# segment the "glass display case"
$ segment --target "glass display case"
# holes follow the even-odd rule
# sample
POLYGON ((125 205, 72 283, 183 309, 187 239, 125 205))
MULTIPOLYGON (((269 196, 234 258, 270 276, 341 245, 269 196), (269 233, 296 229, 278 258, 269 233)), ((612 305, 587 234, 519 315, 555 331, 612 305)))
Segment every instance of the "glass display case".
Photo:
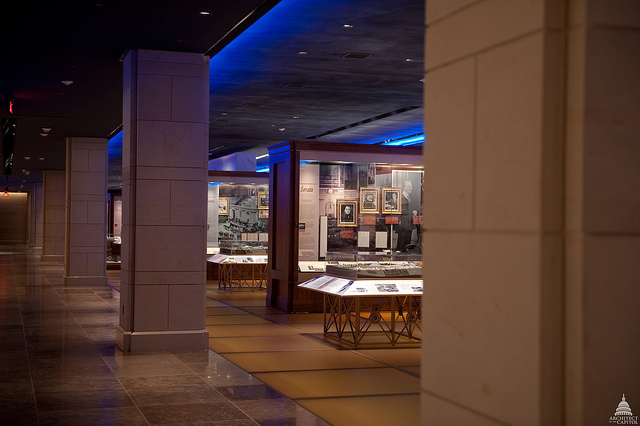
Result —
POLYGON ((219 172, 209 171, 207 226, 207 253, 213 253, 220 249, 221 254, 224 246, 234 245, 240 250, 244 245, 250 249, 248 253, 255 253, 255 247, 265 247, 260 253, 266 253, 269 217, 268 219, 269 207, 268 175, 264 173, 246 172, 219 172))
POLYGON ((267 303, 284 311, 293 312, 319 312, 323 305, 323 298, 305 288, 294 286, 321 274, 352 279, 411 279, 420 277, 419 258, 421 254, 423 172, 421 147, 402 147, 309 141, 290 141, 269 148, 271 217, 269 223, 269 271, 267 303), (328 253, 341 253, 348 257, 336 261, 328 253), (416 255, 401 260, 392 254, 416 255))
POLYGON ((245 255, 267 254, 268 246, 268 241, 265 240, 261 241, 244 241, 222 240, 220 243, 220 254, 245 255))
POLYGON ((325 274, 340 277, 354 279, 381 278, 422 278, 422 266, 421 255, 418 253, 398 253, 391 251, 379 251, 377 252, 367 252, 347 253, 335 252, 327 253, 326 269, 325 274))

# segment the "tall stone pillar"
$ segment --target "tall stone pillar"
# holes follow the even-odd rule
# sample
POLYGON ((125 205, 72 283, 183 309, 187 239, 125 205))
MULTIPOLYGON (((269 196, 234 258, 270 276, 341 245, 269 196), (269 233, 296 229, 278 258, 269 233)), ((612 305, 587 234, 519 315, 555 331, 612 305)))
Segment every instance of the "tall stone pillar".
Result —
POLYGON ((30 248, 38 249, 42 249, 43 239, 43 226, 44 222, 43 217, 44 212, 43 209, 43 185, 42 181, 34 184, 33 188, 30 194, 29 201, 29 209, 30 213, 29 215, 30 223, 29 230, 30 234, 29 238, 30 244, 30 248))
POLYGON ((637 423, 640 407, 640 266, 640 55, 640 3, 599 0, 570 0, 569 5, 567 43, 566 102, 565 235, 565 390, 566 425, 581 425, 624 424, 624 417, 610 422, 624 394, 637 423))
POLYGON ((65 188, 66 184, 65 177, 65 171, 59 171, 45 170, 43 173, 43 185, 44 193, 43 197, 44 205, 44 211, 43 218, 44 224, 43 231, 42 252, 41 256, 42 260, 63 260, 65 247, 65 188))
POLYGON ((208 333, 205 328, 207 167, 208 137, 208 58, 200 54, 139 50, 129 52, 124 61, 123 156, 123 211, 120 322, 116 334, 116 343, 125 352, 205 349, 208 345, 208 333))
POLYGON ((640 372, 634 343, 640 341, 640 173, 639 120, 640 111, 638 7, 634 2, 536 0, 527 2, 427 0, 425 119, 424 278, 422 380, 422 425, 496 425, 607 424, 625 392, 628 403, 640 406, 640 372))
POLYGON ((107 140, 100 138, 87 138, 71 137, 66 139, 66 235, 64 281, 64 285, 107 285, 106 268, 107 206, 107 140))

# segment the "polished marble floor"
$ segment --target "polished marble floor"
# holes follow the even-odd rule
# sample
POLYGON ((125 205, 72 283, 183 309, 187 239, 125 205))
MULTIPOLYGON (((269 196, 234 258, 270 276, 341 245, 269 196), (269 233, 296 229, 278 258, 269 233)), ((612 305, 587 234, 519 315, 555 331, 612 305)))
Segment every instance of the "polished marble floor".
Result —
POLYGON ((420 349, 416 347, 390 348, 376 345, 366 348, 348 348, 322 336, 322 314, 287 314, 265 306, 263 292, 221 292, 215 283, 208 284, 206 322, 210 335, 210 351, 123 354, 114 344, 118 301, 119 271, 108 271, 110 287, 66 287, 62 285, 63 266, 61 261, 42 261, 39 253, 17 245, 0 245, 0 425, 147 425, 151 424, 192 425, 314 425, 419 424, 419 371, 420 349))

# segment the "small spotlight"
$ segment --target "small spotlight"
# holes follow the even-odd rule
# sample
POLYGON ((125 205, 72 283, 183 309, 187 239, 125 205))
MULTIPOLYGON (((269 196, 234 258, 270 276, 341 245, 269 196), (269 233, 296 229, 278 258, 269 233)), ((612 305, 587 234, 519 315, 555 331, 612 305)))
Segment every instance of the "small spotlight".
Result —
POLYGON ((72 83, 73 85, 73 81, 71 80, 62 80, 61 83, 67 86, 71 85, 72 83))

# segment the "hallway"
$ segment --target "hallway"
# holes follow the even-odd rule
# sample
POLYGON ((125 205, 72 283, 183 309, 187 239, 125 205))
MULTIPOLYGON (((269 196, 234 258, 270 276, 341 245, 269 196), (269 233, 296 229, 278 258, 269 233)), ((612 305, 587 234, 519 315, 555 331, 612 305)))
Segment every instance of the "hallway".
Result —
POLYGON ((39 252, 27 250, 21 245, 1 245, 0 250, 0 424, 25 425, 57 425, 117 424, 128 425, 168 424, 254 425, 352 425, 379 422, 411 425, 419 423, 419 348, 345 350, 322 337, 322 316, 318 314, 286 314, 264 306, 264 293, 220 293, 215 283, 208 284, 206 324, 210 334, 210 351, 132 354, 123 354, 114 344, 118 302, 119 271, 108 271, 110 287, 63 287, 63 261, 41 261, 39 252))

